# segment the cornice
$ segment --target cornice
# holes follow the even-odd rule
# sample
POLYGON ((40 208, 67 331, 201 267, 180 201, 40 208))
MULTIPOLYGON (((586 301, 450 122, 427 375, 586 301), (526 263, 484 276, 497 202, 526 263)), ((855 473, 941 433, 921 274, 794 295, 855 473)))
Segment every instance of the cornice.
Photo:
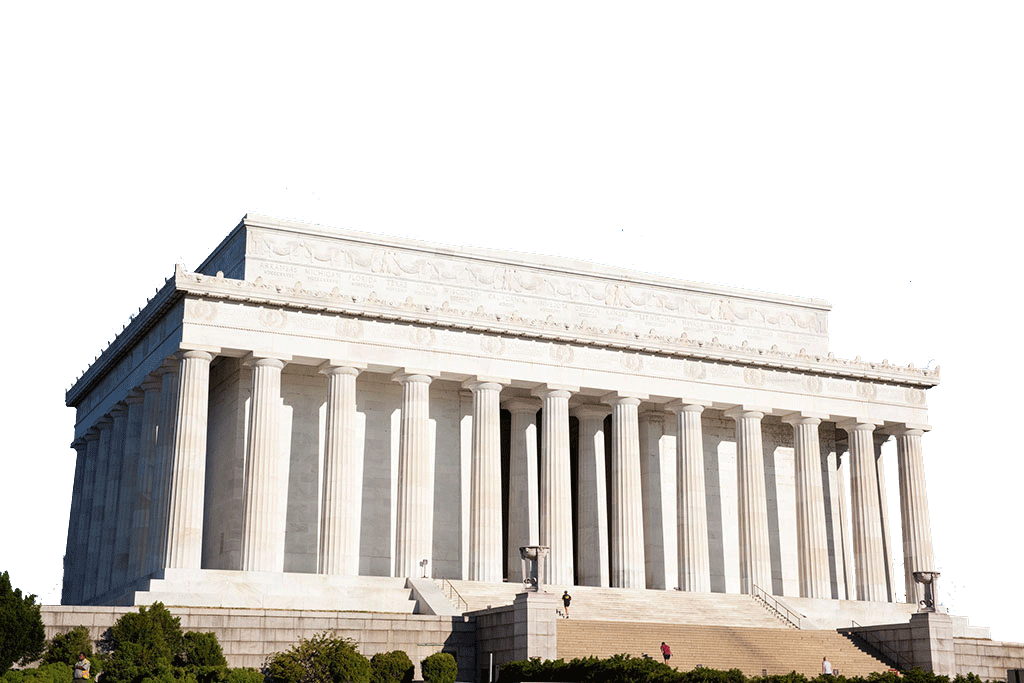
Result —
POLYGON ((774 346, 768 349, 751 347, 745 342, 739 345, 720 343, 716 337, 709 340, 690 339, 684 334, 674 337, 657 334, 655 329, 643 334, 626 331, 620 326, 604 328, 581 322, 574 325, 557 321, 550 316, 545 319, 523 317, 514 312, 507 315, 488 312, 482 306, 470 311, 447 304, 436 306, 417 304, 408 298, 403 301, 388 300, 372 292, 364 297, 343 294, 336 288, 329 292, 306 288, 298 281, 291 287, 266 283, 258 278, 252 282, 186 272, 178 267, 173 282, 177 291, 195 297, 277 307, 288 310, 317 312, 508 336, 675 357, 841 378, 928 388, 939 384, 939 369, 896 366, 885 361, 878 363, 835 358, 831 353, 826 356, 784 352, 774 346))

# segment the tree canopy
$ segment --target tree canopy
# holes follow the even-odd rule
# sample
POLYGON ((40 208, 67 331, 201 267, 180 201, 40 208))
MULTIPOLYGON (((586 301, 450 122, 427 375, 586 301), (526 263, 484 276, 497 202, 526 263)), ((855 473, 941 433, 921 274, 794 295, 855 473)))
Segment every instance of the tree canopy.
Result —
POLYGON ((42 656, 45 644, 45 633, 39 606, 33 593, 23 597, 21 590, 13 588, 8 572, 4 571, 0 575, 0 674, 6 672, 16 663, 24 665, 36 660, 42 656))

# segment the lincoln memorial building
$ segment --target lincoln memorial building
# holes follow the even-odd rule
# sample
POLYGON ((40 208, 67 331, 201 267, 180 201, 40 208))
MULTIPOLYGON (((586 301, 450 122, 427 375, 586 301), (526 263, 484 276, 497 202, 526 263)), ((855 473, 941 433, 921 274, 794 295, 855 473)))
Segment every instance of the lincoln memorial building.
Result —
POLYGON ((924 595, 912 572, 934 570, 925 476, 926 391, 938 383, 938 370, 832 357, 828 341, 828 304, 820 300, 686 282, 567 259, 433 244, 357 233, 248 215, 193 273, 180 267, 67 392, 66 402, 77 409, 73 444, 77 457, 62 595, 64 605, 145 605, 157 599, 176 605, 338 609, 389 608, 387 587, 425 578, 522 586, 521 546, 547 546, 544 583, 560 590, 578 586, 728 594, 767 593, 784 599, 870 603, 911 613, 924 595), (882 443, 895 440, 900 507, 887 509, 882 443), (901 528, 902 548, 892 547, 893 526, 901 528))

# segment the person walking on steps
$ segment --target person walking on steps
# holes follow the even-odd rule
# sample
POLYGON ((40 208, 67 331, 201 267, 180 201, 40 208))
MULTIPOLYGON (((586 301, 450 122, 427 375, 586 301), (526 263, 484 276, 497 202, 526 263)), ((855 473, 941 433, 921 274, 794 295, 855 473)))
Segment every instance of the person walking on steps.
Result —
POLYGON ((660 646, 664 661, 667 665, 671 657, 671 650, 670 646, 663 641, 660 646))
POLYGON ((562 600, 564 608, 564 614, 565 618, 569 618, 569 610, 570 604, 572 599, 567 590, 565 590, 562 596, 562 600))
POLYGON ((831 677, 833 673, 831 662, 827 658, 827 657, 823 657, 822 668, 822 674, 825 676, 831 677))

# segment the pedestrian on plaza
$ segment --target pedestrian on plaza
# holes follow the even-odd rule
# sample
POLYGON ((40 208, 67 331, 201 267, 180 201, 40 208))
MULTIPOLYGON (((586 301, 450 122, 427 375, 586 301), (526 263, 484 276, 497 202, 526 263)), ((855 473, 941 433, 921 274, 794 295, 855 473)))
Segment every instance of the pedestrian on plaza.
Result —
POLYGON ((670 646, 663 641, 661 644, 661 650, 664 660, 667 665, 672 655, 670 646))
POLYGON ((562 599, 564 610, 565 618, 569 618, 569 610, 570 604, 572 599, 567 590, 563 591, 562 599))

